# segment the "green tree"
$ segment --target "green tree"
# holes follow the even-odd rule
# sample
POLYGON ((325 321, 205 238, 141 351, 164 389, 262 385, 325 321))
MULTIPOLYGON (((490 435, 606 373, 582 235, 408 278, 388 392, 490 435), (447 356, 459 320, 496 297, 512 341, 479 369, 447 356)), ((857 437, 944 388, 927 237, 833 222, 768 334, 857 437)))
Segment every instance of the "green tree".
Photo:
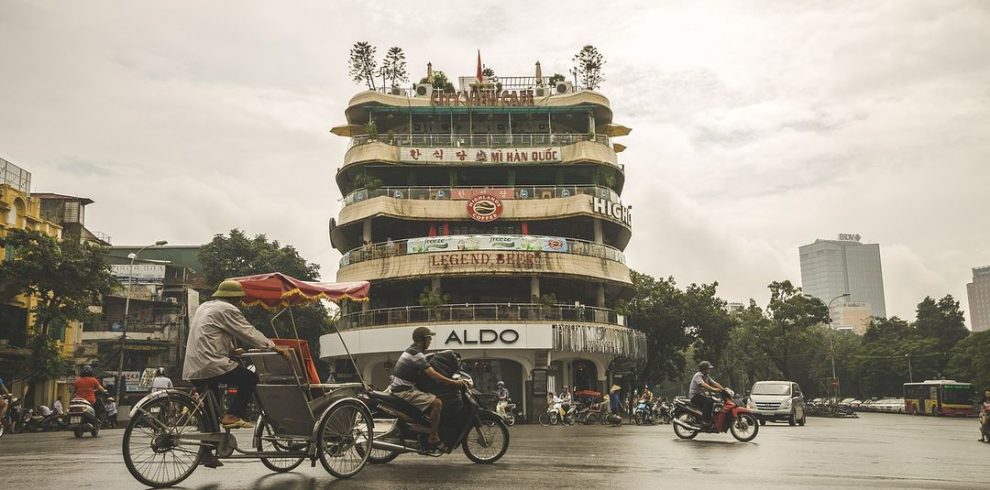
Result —
POLYGON ((574 65, 570 72, 578 78, 579 82, 583 87, 594 90, 600 87, 601 83, 605 81, 603 67, 605 63, 604 56, 599 52, 597 48, 591 45, 585 45, 580 52, 573 57, 574 65))
MULTIPOLYGON (((235 229, 230 231, 229 236, 218 234, 200 250, 199 256, 208 289, 203 290, 200 294, 211 295, 215 287, 226 278, 273 272, 280 272, 301 280, 312 281, 319 280, 319 264, 307 262, 291 245, 283 245, 275 240, 270 240, 264 235, 249 237, 241 230, 235 229)), ((332 331, 332 322, 324 305, 320 302, 294 307, 292 311, 300 338, 308 341, 313 355, 319 357, 319 336, 332 331)), ((277 317, 274 330, 270 322, 275 313, 256 306, 242 308, 246 318, 266 336, 288 338, 294 337, 290 315, 286 313, 277 317)))
POLYGON ((972 334, 958 342, 952 350, 950 360, 948 364, 947 373, 950 378, 963 382, 970 382, 979 390, 990 389, 990 338, 990 331, 985 331, 972 334))
MULTIPOLYGON (((434 89, 450 93, 455 91, 454 85, 449 81, 447 75, 442 70, 434 70, 432 85, 434 89)), ((421 84, 429 83, 428 78, 424 78, 420 80, 421 84)))
POLYGON ((688 325, 682 312, 683 292, 678 289, 672 278, 658 280, 646 274, 632 271, 632 277, 636 290, 636 295, 633 300, 620 306, 620 311, 627 315, 630 325, 645 333, 647 346, 645 363, 640 371, 641 378, 648 381, 677 380, 685 367, 685 358, 684 351, 691 343, 692 339, 688 332, 688 325))
POLYGON ((378 73, 377 62, 375 59, 376 47, 371 45, 367 42, 356 42, 350 50, 350 56, 348 64, 349 74, 356 83, 364 83, 370 90, 376 90, 375 77, 378 73))
POLYGON ((894 340, 915 335, 915 330, 907 321, 903 320, 896 316, 888 318, 871 318, 870 322, 863 336, 863 342, 866 344, 884 340, 894 340))
POLYGON ((927 297, 918 304, 915 328, 920 335, 937 340, 939 348, 948 351, 970 333, 965 326, 964 314, 960 308, 960 304, 951 295, 947 295, 936 302, 933 298, 927 297))
POLYGON ((30 380, 27 399, 33 403, 34 384, 64 374, 64 365, 56 340, 62 340, 63 330, 59 328, 70 322, 83 321, 91 317, 90 306, 100 304, 101 298, 119 284, 112 278, 105 260, 105 248, 69 240, 61 241, 33 230, 11 230, 4 239, 4 246, 13 252, 13 260, 0 263, 0 277, 4 286, 1 300, 6 301, 21 293, 35 297, 33 332, 27 343, 32 354, 21 367, 21 373, 30 380))
POLYGON ((694 334, 693 348, 695 357, 700 360, 708 360, 720 364, 723 360, 723 355, 730 338, 730 331, 736 324, 725 310, 726 302, 717 296, 717 282, 714 283, 698 285, 692 284, 686 288, 682 297, 682 309, 686 323, 694 334))
POLYGON ((408 77, 406 67, 405 55, 401 47, 390 47, 383 60, 381 71, 384 80, 388 80, 391 87, 394 87, 399 83, 408 81, 408 77))

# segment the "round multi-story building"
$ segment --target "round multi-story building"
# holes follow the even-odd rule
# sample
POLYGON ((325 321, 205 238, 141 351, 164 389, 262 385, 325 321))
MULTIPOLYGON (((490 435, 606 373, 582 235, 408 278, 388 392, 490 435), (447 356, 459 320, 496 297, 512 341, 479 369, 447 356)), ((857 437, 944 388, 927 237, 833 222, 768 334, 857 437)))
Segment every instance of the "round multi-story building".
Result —
POLYGON ((491 392, 501 379, 530 419, 544 411, 546 394, 566 387, 605 391, 610 384, 610 363, 621 358, 642 359, 645 342, 642 333, 629 328, 615 305, 634 296, 634 289, 623 252, 631 237, 631 212, 619 199, 626 175, 615 154, 624 148, 610 140, 630 130, 613 122, 609 101, 600 93, 537 77, 503 77, 497 81, 463 77, 458 91, 442 92, 425 83, 407 90, 365 91, 353 96, 345 112, 348 123, 331 131, 352 139, 336 178, 345 205, 337 219, 331 221, 330 241, 342 254, 337 281, 367 280, 372 283, 371 302, 344 305, 339 322, 340 333, 358 367, 352 366, 336 333, 321 338, 321 357, 331 363, 338 379, 356 376, 355 368, 373 386, 384 387, 397 356, 410 344, 413 328, 427 324, 437 333, 431 349, 456 349, 470 364, 478 389, 491 392))

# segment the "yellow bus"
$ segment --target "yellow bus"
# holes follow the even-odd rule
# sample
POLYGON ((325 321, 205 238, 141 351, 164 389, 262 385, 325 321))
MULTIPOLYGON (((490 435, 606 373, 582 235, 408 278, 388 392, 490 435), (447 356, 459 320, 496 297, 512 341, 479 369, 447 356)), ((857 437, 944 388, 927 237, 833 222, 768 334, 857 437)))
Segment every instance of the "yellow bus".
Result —
POLYGON ((907 383, 903 384, 904 400, 904 413, 916 415, 937 415, 976 416, 977 410, 973 389, 971 383, 963 383, 952 380, 927 380, 919 383, 907 383))

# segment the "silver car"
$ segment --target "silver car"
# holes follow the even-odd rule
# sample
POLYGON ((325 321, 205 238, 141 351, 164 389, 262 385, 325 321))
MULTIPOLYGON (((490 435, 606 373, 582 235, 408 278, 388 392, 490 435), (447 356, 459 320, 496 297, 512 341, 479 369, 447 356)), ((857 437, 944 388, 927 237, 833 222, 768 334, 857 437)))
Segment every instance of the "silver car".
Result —
POLYGON ((758 418, 762 426, 768 421, 787 421, 792 426, 797 425, 804 426, 806 422, 805 404, 802 392, 798 384, 790 381, 760 381, 754 384, 749 398, 748 407, 758 418))

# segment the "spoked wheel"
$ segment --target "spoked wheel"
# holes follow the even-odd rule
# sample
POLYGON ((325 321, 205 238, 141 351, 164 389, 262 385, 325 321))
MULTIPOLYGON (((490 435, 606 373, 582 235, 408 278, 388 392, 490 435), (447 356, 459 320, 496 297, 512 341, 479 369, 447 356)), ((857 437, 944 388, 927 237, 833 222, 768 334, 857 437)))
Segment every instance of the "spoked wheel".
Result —
POLYGON ((576 421, 576 415, 572 412, 568 412, 563 418, 562 420, 564 425, 572 426, 575 425, 576 421))
MULTIPOLYGON (((373 447, 368 456, 368 463, 375 464, 385 464, 395 459, 401 452, 385 449, 379 449, 373 447)), ((374 439, 381 439, 389 437, 395 428, 395 419, 385 419, 375 418, 374 431, 374 439)), ((356 446, 357 451, 363 451, 364 446, 360 445, 356 446)))
POLYGON ((330 413, 326 414, 319 429, 317 441, 320 462, 328 472, 339 479, 349 478, 359 473, 367 462, 371 449, 373 435, 371 414, 364 405, 355 400, 347 400, 340 403, 331 409, 330 413))
POLYGON ((550 415, 552 415, 548 412, 544 412, 546 413, 541 414, 538 418, 539 423, 543 426, 547 426, 551 425, 550 422, 550 415))
POLYGON ((554 425, 558 425, 560 422, 560 418, 559 414, 555 411, 554 412, 550 412, 549 417, 549 425, 553 426, 554 425))
POLYGON ((474 462, 481 464, 490 464, 495 462, 503 456, 508 449, 509 441, 509 429, 500 418, 482 418, 479 427, 470 429, 462 444, 462 448, 466 456, 474 462))
MULTIPOLYGON (((682 439, 692 439, 698 435, 698 431, 694 431, 684 428, 674 422, 674 431, 677 436, 682 439)), ((687 412, 676 415, 675 420, 679 421, 692 426, 696 426, 698 422, 693 415, 687 412)))
MULTIPOLYGON (((307 444, 303 443, 296 443, 276 438, 274 431, 264 416, 259 416, 257 422, 255 431, 256 435, 260 437, 260 443, 257 449, 260 452, 296 452, 305 450, 307 444)), ((305 458, 301 457, 296 458, 292 457, 284 458, 259 458, 266 467, 273 471, 281 473, 291 471, 299 466, 303 462, 305 458)))
POLYGON ((208 450, 205 446, 201 446, 194 441, 179 441, 178 436, 202 431, 204 426, 201 414, 189 399, 166 397, 151 402, 141 407, 128 424, 123 437, 122 448, 125 465, 133 477, 143 484, 155 488, 174 486, 190 476, 208 450))
POLYGON ((646 422, 644 422, 644 418, 641 413, 637 412, 634 416, 634 421, 636 425, 642 425, 646 422))
POLYGON ((740 414, 738 418, 734 421, 730 427, 730 430, 733 436, 738 440, 742 442, 747 442, 755 438, 759 430, 759 424, 754 416, 750 414, 740 414))

